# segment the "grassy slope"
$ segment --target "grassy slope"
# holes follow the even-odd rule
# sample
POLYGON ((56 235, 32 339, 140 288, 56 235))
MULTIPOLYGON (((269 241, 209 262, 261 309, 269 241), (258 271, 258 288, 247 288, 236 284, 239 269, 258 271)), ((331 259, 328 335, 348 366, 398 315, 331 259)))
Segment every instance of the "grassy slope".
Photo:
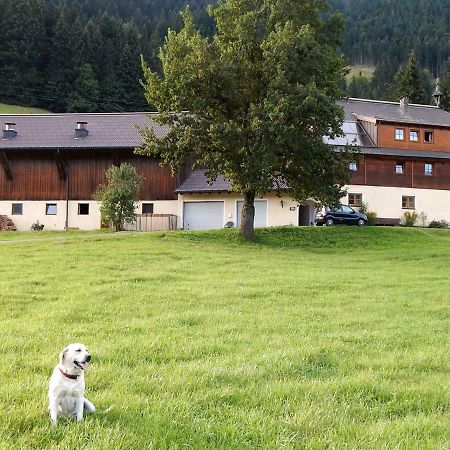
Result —
POLYGON ((450 235, 448 231, 338 227, 309 229, 290 228, 260 232, 258 244, 241 243, 233 232, 130 234, 0 234, 0 240, 15 239, 0 245, 0 261, 5 261, 0 279, 0 342, 2 357, 0 368, 0 448, 190 448, 447 448, 449 440, 448 293, 450 289, 450 235), (88 396, 101 411, 79 424, 64 420, 56 430, 50 428, 46 410, 46 383, 61 347, 72 340, 86 342, 95 357, 87 376, 88 396))
POLYGON ((349 72, 346 76, 347 81, 350 82, 353 76, 357 77, 362 76, 370 80, 372 79, 375 69, 375 67, 371 66, 362 66, 358 65, 356 66, 351 66, 349 72))
POLYGON ((48 111, 42 109, 36 108, 13 105, 8 104, 0 103, 0 114, 35 114, 48 113, 48 111))

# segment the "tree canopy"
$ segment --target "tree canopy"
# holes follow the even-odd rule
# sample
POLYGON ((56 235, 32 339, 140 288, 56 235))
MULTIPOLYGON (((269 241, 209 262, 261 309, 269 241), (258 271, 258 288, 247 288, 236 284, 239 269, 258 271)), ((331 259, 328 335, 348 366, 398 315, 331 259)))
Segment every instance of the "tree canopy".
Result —
POLYGON ((253 237, 254 198, 280 186, 280 182, 288 184, 291 196, 300 202, 312 197, 322 203, 335 203, 342 195, 341 187, 349 178, 345 155, 338 154, 323 142, 323 136, 339 134, 344 112, 335 104, 341 93, 340 89, 345 63, 337 52, 343 25, 340 15, 329 15, 326 2, 319 0, 226 0, 209 9, 217 30, 212 39, 204 38, 194 25, 191 13, 187 10, 184 14, 184 26, 180 32, 170 31, 160 54, 162 75, 144 63, 146 101, 156 106, 160 114, 155 120, 170 128, 165 136, 159 137, 149 128, 142 130, 144 141, 138 152, 158 156, 175 171, 189 155, 194 154, 195 167, 206 169, 210 180, 221 174, 231 181, 233 190, 242 194, 244 198, 240 231, 247 237, 253 237))

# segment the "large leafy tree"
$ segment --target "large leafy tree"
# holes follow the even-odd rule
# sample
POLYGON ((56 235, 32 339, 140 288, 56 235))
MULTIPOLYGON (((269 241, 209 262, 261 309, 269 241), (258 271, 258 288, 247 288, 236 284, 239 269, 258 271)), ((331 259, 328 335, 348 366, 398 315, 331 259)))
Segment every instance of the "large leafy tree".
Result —
POLYGON ((146 99, 161 112, 156 121, 169 127, 167 134, 160 138, 149 128, 142 130, 144 141, 138 153, 158 156, 175 171, 190 153, 194 153, 195 167, 205 168, 210 179, 222 174, 231 181, 233 190, 243 195, 241 234, 248 238, 253 237, 254 215, 254 198, 265 194, 278 185, 281 180, 289 185, 291 195, 300 202, 312 197, 320 202, 335 203, 342 194, 340 186, 348 180, 346 160, 323 142, 323 136, 341 132, 342 110, 335 104, 340 92, 344 62, 336 52, 342 27, 341 17, 334 15, 324 16, 328 6, 321 0, 226 0, 209 10, 216 23, 216 35, 211 39, 203 38, 195 28, 189 11, 184 12, 184 26, 180 32, 169 31, 165 44, 160 53, 162 76, 144 64, 146 99))

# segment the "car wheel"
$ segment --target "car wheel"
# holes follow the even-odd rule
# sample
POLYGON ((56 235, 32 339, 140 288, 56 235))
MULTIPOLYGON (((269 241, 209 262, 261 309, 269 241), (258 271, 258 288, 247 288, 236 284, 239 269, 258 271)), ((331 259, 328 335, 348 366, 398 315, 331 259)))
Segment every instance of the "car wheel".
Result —
POLYGON ((365 221, 363 219, 359 219, 357 223, 358 226, 363 226, 365 225, 365 221))
POLYGON ((334 223, 333 219, 330 218, 326 220, 326 223, 325 221, 326 226, 333 226, 334 224, 334 223))

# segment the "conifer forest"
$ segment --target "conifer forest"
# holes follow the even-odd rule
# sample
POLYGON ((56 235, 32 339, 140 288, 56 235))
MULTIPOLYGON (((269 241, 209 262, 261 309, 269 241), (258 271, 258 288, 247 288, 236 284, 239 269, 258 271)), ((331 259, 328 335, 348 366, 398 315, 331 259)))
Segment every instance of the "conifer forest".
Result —
MULTIPOLYGON (((214 34, 212 21, 207 12, 207 5, 216 0, 59 0, 0 0, 0 102, 42 108, 55 112, 101 112, 146 110, 151 108, 147 103, 140 82, 142 77, 141 56, 151 66, 158 70, 158 53, 169 28, 178 30, 182 23, 180 13, 188 2, 199 30, 206 36, 214 34)), ((343 95, 375 99, 394 100, 403 93, 402 81, 412 70, 417 84, 413 89, 425 103, 431 103, 435 81, 439 76, 444 94, 443 105, 447 110, 450 79, 450 0, 329 0, 330 13, 337 11, 345 17, 346 26, 339 51, 345 55, 352 69, 342 82, 343 95)))

